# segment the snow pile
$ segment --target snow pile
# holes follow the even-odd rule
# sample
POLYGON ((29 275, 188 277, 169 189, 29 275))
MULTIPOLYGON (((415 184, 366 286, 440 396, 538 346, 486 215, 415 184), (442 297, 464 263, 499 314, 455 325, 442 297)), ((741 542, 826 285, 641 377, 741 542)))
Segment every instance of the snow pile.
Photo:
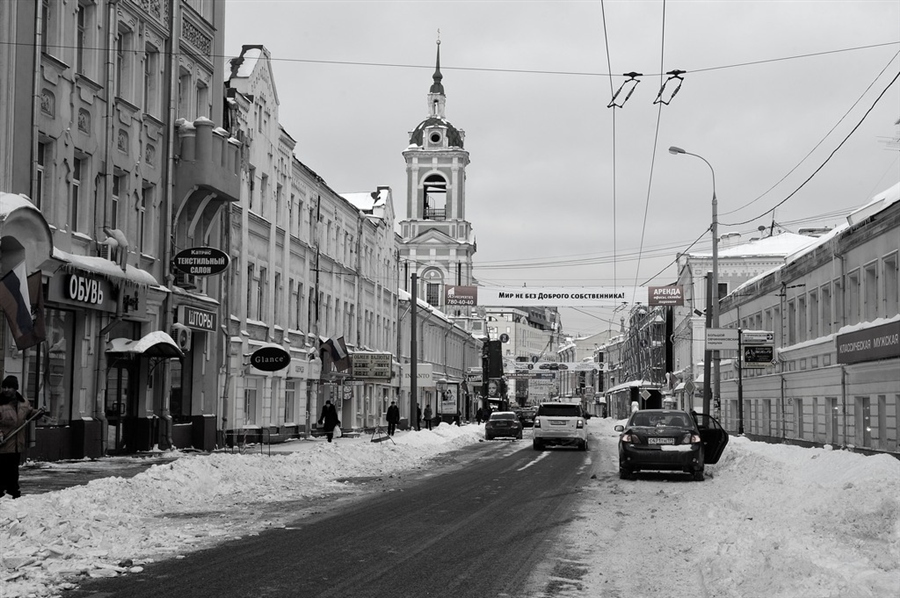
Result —
POLYGON ((259 503, 307 499, 353 489, 337 479, 358 476, 385 476, 418 467, 433 456, 483 439, 483 426, 440 426, 433 431, 402 432, 382 442, 372 443, 368 436, 333 441, 295 441, 273 449, 273 454, 186 454, 167 464, 154 466, 132 478, 109 477, 57 492, 0 499, 0 598, 53 595, 57 590, 74 587, 65 581, 79 575, 109 576, 141 570, 140 564, 173 556, 268 527, 281 526, 295 511, 285 510, 283 522, 257 516, 259 503))

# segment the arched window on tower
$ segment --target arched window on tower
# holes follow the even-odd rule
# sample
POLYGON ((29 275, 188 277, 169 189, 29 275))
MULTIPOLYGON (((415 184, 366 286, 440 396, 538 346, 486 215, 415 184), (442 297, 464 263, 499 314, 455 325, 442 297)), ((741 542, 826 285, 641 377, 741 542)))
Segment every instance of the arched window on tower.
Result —
POLYGON ((447 187, 447 183, 443 176, 436 174, 432 174, 425 178, 423 189, 423 219, 446 220, 447 187))

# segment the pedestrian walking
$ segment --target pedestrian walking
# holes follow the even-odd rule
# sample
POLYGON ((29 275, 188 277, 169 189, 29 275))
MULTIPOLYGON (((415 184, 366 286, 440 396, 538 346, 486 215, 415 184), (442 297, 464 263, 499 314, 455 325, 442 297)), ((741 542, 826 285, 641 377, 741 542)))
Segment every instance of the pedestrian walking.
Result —
POLYGON ((477 424, 481 424, 483 419, 483 408, 479 407, 476 412, 476 418, 477 424))
POLYGON ((427 430, 432 430, 432 421, 433 413, 430 404, 426 406, 424 412, 424 417, 427 430))
POLYGON ((400 419, 400 415, 399 408, 393 400, 387 410, 386 417, 388 425, 388 435, 393 436, 400 419))
POLYGON ((417 411, 416 422, 416 430, 419 431, 421 430, 422 411, 420 406, 417 402, 416 413, 417 411))
POLYGON ((327 437, 327 442, 332 442, 335 427, 339 427, 340 423, 335 406, 331 402, 330 400, 326 400, 325 404, 323 407, 318 423, 322 425, 327 437))
POLYGON ((26 439, 25 428, 28 421, 44 413, 42 409, 34 409, 28 401, 18 392, 19 386, 17 376, 7 376, 0 385, 0 496, 9 493, 13 499, 18 498, 21 494, 19 484, 19 467, 22 453, 24 452, 26 439))

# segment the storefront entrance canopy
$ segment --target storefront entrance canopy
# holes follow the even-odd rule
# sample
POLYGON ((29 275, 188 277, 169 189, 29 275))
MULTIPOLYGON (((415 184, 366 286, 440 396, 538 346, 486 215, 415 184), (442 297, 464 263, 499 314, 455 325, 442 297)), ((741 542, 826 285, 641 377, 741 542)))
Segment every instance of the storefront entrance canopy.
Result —
POLYGON ((116 338, 109 341, 106 353, 134 355, 140 355, 148 357, 177 358, 183 357, 183 353, 170 335, 162 331, 154 331, 138 340, 133 340, 125 338, 116 338))

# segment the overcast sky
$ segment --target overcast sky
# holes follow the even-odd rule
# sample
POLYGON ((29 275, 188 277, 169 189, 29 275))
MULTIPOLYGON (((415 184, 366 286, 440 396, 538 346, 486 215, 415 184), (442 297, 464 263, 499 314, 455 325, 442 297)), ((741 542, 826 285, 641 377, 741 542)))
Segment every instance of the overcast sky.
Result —
MULTIPOLYGON (((897 142, 900 113, 900 3, 895 0, 809 1, 467 1, 370 1, 226 0, 226 55, 237 56, 243 44, 262 44, 272 53, 281 124, 298 143, 294 154, 340 193, 373 190, 378 185, 390 185, 399 219, 407 217, 404 151, 409 134, 425 117, 439 31, 447 120, 464 131, 471 162, 467 169, 467 216, 477 235, 476 276, 485 286, 564 286, 663 285, 674 281, 676 252, 710 250, 711 168, 695 157, 669 154, 672 144, 704 157, 714 169, 721 233, 735 231, 747 238, 774 221, 788 230, 839 224, 847 213, 900 180, 900 147, 897 142), (631 71, 644 74, 623 107, 607 107, 631 71), (653 102, 673 70, 685 71, 679 92, 670 98, 678 78, 666 83, 662 104, 653 102)), ((608 329, 609 310, 564 311, 564 330, 586 334, 608 329)), ((628 88, 615 99, 621 106, 628 88)))

